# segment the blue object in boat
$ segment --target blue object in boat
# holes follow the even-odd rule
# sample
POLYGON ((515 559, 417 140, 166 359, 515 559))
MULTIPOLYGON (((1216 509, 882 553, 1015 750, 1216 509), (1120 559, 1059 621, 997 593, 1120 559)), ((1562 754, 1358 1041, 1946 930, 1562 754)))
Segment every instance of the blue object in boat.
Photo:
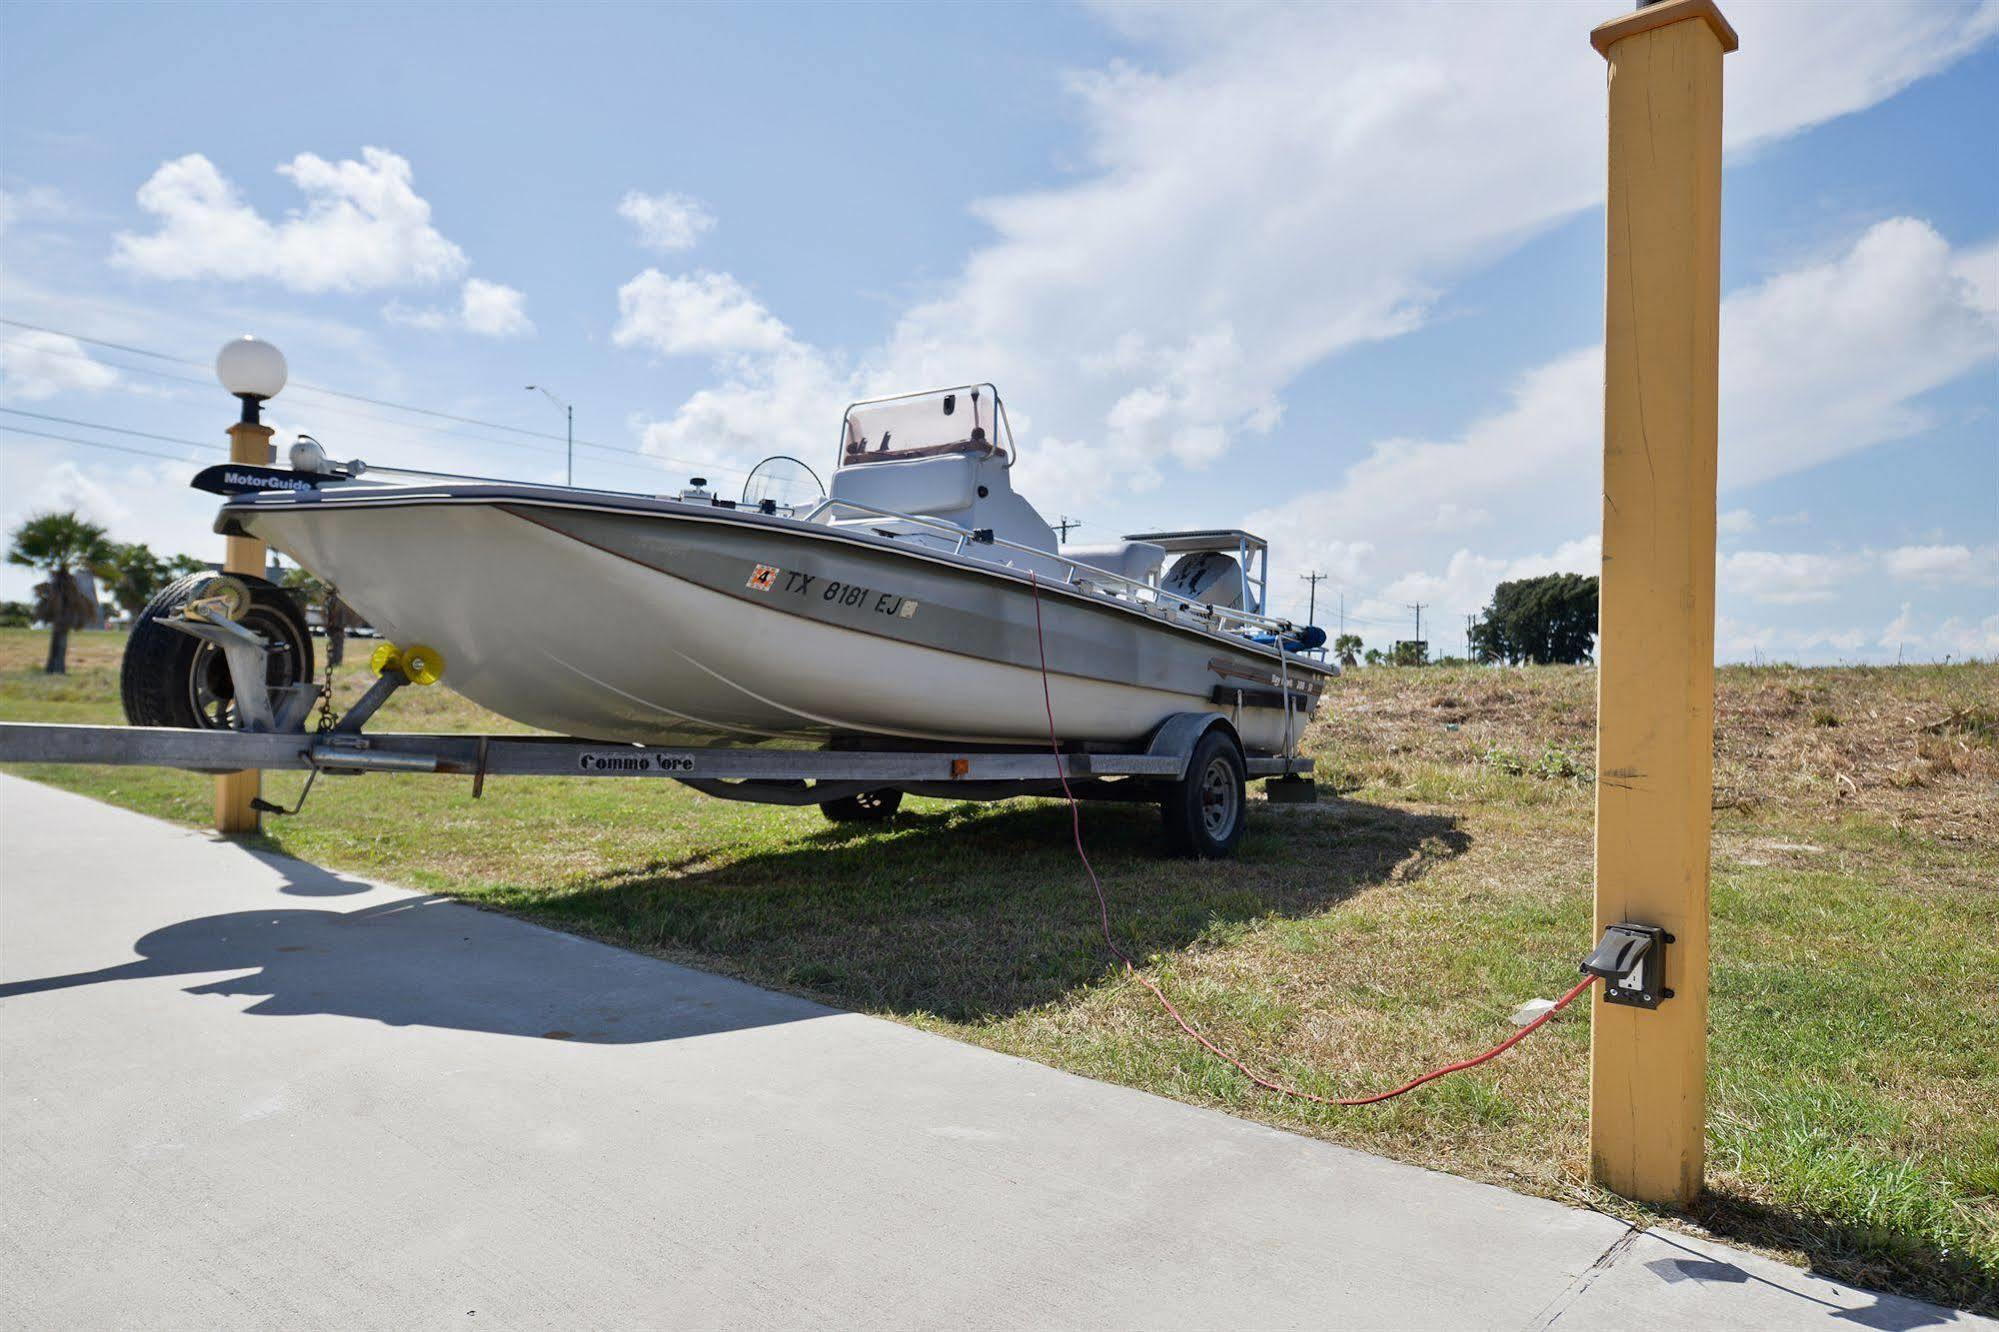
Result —
MULTIPOLYGON (((1294 652, 1310 651, 1324 646, 1327 640, 1326 630, 1317 626, 1306 626, 1284 639, 1283 650, 1294 652)), ((1267 633, 1254 636, 1251 641, 1268 646, 1276 644, 1276 635, 1267 633)))

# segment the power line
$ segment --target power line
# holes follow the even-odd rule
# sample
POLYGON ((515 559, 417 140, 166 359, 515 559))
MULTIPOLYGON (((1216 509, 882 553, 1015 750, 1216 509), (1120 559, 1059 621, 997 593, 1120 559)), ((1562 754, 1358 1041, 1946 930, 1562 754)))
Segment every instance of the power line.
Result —
MULTIPOLYGON (((537 454, 554 454, 556 450, 519 441, 496 439, 432 424, 396 422, 370 413, 323 404, 307 404, 307 410, 314 413, 332 413, 396 430, 407 430, 448 435, 489 446, 521 450, 537 454)), ((81 354, 52 348, 36 348, 37 353, 64 357, 109 366, 120 370, 140 373, 205 388, 210 386, 207 382, 144 367, 102 362, 81 354)), ((657 476, 664 468, 607 458, 597 460, 604 464, 657 476)), ((636 454, 656 463, 684 460, 662 458, 658 455, 636 454)), ((723 465, 712 470, 741 471, 723 465)), ((114 429, 120 428, 92 424, 91 428, 114 429)), ((635 453, 629 450, 614 450, 618 452, 635 453)))
MULTIPOLYGON (((0 424, 0 430, 11 434, 28 436, 140 456, 179 462, 196 461, 182 456, 49 432, 41 431, 13 425, 0 424)), ((213 446, 219 450, 221 446, 213 446)))
MULTIPOLYGON (((390 401, 298 381, 289 382, 292 389, 462 424, 567 444, 566 436, 390 401)), ((48 326, 0 317, 0 325, 72 339, 78 342, 126 354, 136 355, 194 368, 205 368, 205 363, 151 349, 118 343, 48 326)), ((668 463, 748 476, 748 470, 714 462, 704 463, 578 438, 575 445, 644 459, 663 468, 668 463)), ((139 366, 116 365, 112 368, 133 371, 199 387, 208 387, 208 381, 139 366)), ((506 447, 526 448, 538 452, 555 452, 511 441, 494 440, 430 426, 432 430, 506 447)), ((397 424, 380 417, 321 405, 313 410, 330 411, 390 425, 397 424)), ((58 348, 36 347, 35 352, 94 362, 93 358, 58 348)))
POLYGON ((52 423, 124 434, 142 438, 206 449, 222 447, 215 444, 120 427, 34 412, 16 408, 0 406, 0 412, 52 423))

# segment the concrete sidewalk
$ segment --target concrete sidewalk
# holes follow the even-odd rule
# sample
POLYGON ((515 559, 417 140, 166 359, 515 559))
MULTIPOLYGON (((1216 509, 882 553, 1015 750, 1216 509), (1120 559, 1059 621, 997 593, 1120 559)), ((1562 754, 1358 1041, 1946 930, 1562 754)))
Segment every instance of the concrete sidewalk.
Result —
POLYGON ((980 1326, 1713 1329, 1999 1327, 1931 1306, 1846 1288, 1769 1261, 1316 1142, 418 895, 267 856, 5 776, 0 783, 0 1323, 13 1327, 980 1326))

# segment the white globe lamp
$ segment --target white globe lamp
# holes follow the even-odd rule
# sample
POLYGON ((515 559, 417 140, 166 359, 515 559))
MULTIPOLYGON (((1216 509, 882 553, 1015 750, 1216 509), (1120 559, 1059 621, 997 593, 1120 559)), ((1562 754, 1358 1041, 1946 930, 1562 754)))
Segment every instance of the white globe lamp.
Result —
POLYGON ((287 380, 287 365, 283 355, 275 345, 248 335, 224 344, 216 358, 216 373, 224 388, 243 402, 242 423, 260 424, 260 403, 279 394, 287 380))

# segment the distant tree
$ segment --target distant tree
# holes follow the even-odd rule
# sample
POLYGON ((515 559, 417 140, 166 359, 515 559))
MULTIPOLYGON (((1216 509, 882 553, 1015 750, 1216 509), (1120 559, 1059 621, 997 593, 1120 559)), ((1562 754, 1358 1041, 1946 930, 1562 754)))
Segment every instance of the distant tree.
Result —
POLYGON ((1389 660, 1394 666, 1422 666, 1427 664, 1427 642, 1419 640, 1406 640, 1396 642, 1389 660))
POLYGON ((29 602, 11 601, 0 601, 0 628, 27 628, 33 623, 33 607, 29 602))
POLYGON ((1341 634, 1334 641, 1333 647, 1339 664, 1343 667, 1351 668, 1357 665, 1363 645, 1361 637, 1353 634, 1341 634))
POLYGON ((86 571, 99 578, 116 576, 104 529, 86 521, 73 512, 49 512, 30 517, 14 530, 7 558, 10 563, 44 572, 48 579, 34 588, 33 618, 50 624, 51 635, 44 673, 65 674, 69 632, 95 622, 98 611, 80 585, 77 574, 86 571))
POLYGON ((1471 648, 1478 661, 1539 664, 1574 663, 1590 660, 1598 627, 1598 577, 1564 573, 1501 583, 1495 590, 1493 600, 1472 627, 1471 648))
POLYGON ((108 590, 121 609, 136 616, 159 589, 171 580, 167 562, 143 543, 112 543, 110 547, 110 562, 112 569, 108 590))
POLYGON ((1383 652, 1376 648, 1370 648, 1365 651, 1364 660, 1369 667, 1380 665, 1385 660, 1383 652))
POLYGON ((180 554, 168 558, 165 563, 166 574, 169 580, 177 579, 188 574, 209 570, 215 567, 210 563, 186 554, 180 554))

